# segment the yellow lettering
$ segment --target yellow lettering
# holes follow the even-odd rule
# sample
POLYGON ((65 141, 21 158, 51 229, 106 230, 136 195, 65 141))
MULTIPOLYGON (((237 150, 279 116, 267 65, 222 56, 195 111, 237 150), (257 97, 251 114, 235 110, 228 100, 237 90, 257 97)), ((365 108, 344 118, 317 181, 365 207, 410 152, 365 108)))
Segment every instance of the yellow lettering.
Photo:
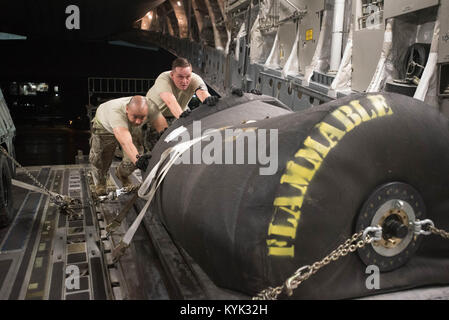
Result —
POLYGON ((292 224, 295 231, 295 238, 296 236, 296 230, 298 223, 298 221, 297 220, 292 218, 288 218, 287 221, 292 224))
POLYGON ((354 126, 357 126, 361 124, 362 120, 361 116, 349 106, 342 106, 340 109, 344 112, 346 113, 347 117, 351 119, 354 123, 354 126))
MULTIPOLYGON (((280 209, 292 216, 286 220, 293 226, 280 225, 276 225, 272 223, 270 223, 268 231, 268 235, 273 235, 273 234, 281 236, 289 237, 293 239, 295 239, 296 235, 296 231, 300 215, 300 211, 298 210, 296 211, 284 206, 281 206, 280 209)), ((267 242, 269 245, 274 243, 273 242, 269 243, 267 242)))
POLYGON ((363 122, 371 120, 370 116, 368 114, 364 108, 361 105, 359 101, 360 100, 354 100, 350 102, 351 106, 356 110, 361 117, 363 122))
POLYGON ((367 97, 371 102, 377 111, 378 116, 380 117, 393 114, 392 110, 391 109, 387 104, 385 100, 384 96, 380 95, 377 95, 373 96, 369 96, 367 97))
MULTIPOLYGON (((373 95, 368 97, 375 109, 365 110, 358 100, 353 100, 347 105, 342 106, 332 112, 332 116, 341 122, 345 128, 345 132, 323 121, 315 126, 323 137, 327 140, 328 146, 322 144, 311 138, 310 136, 305 139, 304 146, 295 154, 295 158, 300 158, 313 165, 313 170, 301 165, 294 161, 288 161, 286 167, 286 171, 281 178, 281 183, 287 183, 292 187, 300 190, 300 195, 276 197, 273 204, 275 207, 275 216, 281 210, 289 215, 282 218, 284 225, 277 225, 270 223, 267 234, 295 239, 303 202, 310 182, 321 165, 323 161, 331 149, 336 146, 346 133, 350 131, 363 122, 393 114, 392 110, 387 104, 385 98, 381 95, 373 95)), ((287 241, 283 241, 274 239, 267 239, 268 255, 279 256, 287 256, 294 257, 294 246, 287 247, 287 241)))
POLYGON ((268 235, 272 235, 273 234, 281 236, 289 237, 293 239, 295 238, 296 234, 296 229, 295 227, 280 225, 274 225, 271 223, 270 223, 268 231, 268 235))
POLYGON ((300 208, 302 206, 303 200, 303 196, 299 196, 295 197, 279 197, 275 198, 273 205, 278 207, 285 206, 289 206, 293 208, 297 206, 298 207, 300 208))
POLYGON ((282 175, 280 183, 288 183, 297 188, 301 190, 304 190, 313 176, 320 166, 322 162, 323 158, 321 156, 325 157, 331 148, 326 147, 312 139, 308 137, 305 142, 306 147, 299 150, 295 155, 296 159, 300 157, 304 159, 314 165, 314 169, 310 169, 300 165, 293 161, 289 161, 286 166, 286 173, 282 175))
POLYGON ((317 169, 309 169, 298 164, 293 161, 288 161, 286 167, 286 173, 282 175, 280 183, 290 183, 302 185, 307 185, 312 178, 316 170, 317 169))
POLYGON ((322 159, 316 151, 310 148, 306 148, 308 147, 301 149, 295 154, 295 156, 296 158, 301 157, 307 160, 313 164, 316 169, 321 165, 322 159))
POLYGON ((317 125, 318 128, 320 132, 323 136, 329 143, 330 148, 333 148, 343 136, 344 136, 345 132, 334 127, 330 125, 325 122, 321 122, 321 123, 317 125))
POLYGON ((277 256, 287 256, 294 257, 294 247, 293 245, 289 247, 268 247, 268 255, 277 256))
POLYGON ((288 244, 287 243, 286 241, 279 241, 275 239, 268 239, 266 242, 268 246, 271 246, 284 247, 288 244))
POLYGON ((266 242, 268 246, 268 255, 283 256, 289 256, 293 257, 294 255, 294 246, 286 247, 287 243, 286 241, 279 241, 275 239, 268 239, 266 242))
POLYGON ((290 214, 297 220, 299 220, 300 216, 300 212, 298 209, 297 211, 289 209, 288 207, 278 207, 282 210, 290 214))
POLYGON ((331 114, 344 124, 346 128, 346 132, 350 131, 355 127, 359 125, 364 121, 369 121, 371 119, 366 111, 360 104, 358 100, 356 100, 349 102, 354 109, 354 110, 350 107, 346 105, 340 107, 331 114))
POLYGON ((290 183, 291 186, 301 191, 301 193, 303 196, 306 192, 308 187, 308 185, 300 185, 292 183, 290 183))
POLYGON ((330 150, 330 147, 327 147, 309 137, 307 137, 304 143, 305 146, 310 148, 314 150, 320 154, 323 159, 325 158, 330 150))
MULTIPOLYGON (((351 131, 355 126, 348 116, 348 115, 353 113, 352 109, 348 106, 343 106, 332 112, 332 116, 333 116, 342 123, 345 127, 347 132, 351 131)), ((359 116, 359 120, 361 123, 361 120, 359 116)))

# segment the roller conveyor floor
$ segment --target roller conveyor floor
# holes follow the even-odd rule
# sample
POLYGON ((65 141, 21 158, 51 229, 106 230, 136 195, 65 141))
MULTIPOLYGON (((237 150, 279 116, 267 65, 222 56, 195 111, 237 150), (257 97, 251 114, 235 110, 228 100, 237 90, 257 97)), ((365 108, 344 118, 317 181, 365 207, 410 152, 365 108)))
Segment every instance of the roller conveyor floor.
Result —
MULTIPOLYGON (((39 181, 50 190, 82 200, 83 208, 79 215, 71 217, 61 214, 56 206, 50 203, 48 196, 13 186, 13 197, 15 217, 9 227, 1 230, 0 257, 0 273, 2 277, 0 281, 0 299, 49 299, 53 300, 68 299, 86 300, 93 299, 107 299, 111 297, 107 284, 107 278, 104 272, 104 266, 101 249, 98 245, 98 230, 95 212, 90 205, 90 197, 86 177, 87 168, 82 165, 71 165, 69 166, 35 167, 28 168, 39 181), (73 277, 80 275, 77 281, 72 281, 73 277)), ((15 179, 32 184, 32 182, 23 171, 18 170, 15 179)))
MULTIPOLYGON (((0 229, 0 300, 123 300, 212 299, 244 299, 248 297, 216 287, 204 273, 181 248, 174 243, 156 216, 144 220, 126 253, 118 263, 113 263, 111 253, 135 218, 144 204, 144 200, 138 199, 119 228, 108 237, 105 229, 131 195, 123 195, 116 199, 94 204, 91 188, 93 182, 87 163, 77 165, 26 167, 49 190, 81 200, 82 206, 77 215, 70 216, 60 213, 57 207, 50 202, 48 196, 14 186, 12 188, 15 217, 8 227, 0 229)), ((108 178, 108 191, 123 187, 114 174, 115 162, 108 178)), ((31 180, 23 170, 18 169, 14 179, 32 184, 31 180)), ((133 182, 137 184, 142 180, 137 170, 132 177, 133 182)))

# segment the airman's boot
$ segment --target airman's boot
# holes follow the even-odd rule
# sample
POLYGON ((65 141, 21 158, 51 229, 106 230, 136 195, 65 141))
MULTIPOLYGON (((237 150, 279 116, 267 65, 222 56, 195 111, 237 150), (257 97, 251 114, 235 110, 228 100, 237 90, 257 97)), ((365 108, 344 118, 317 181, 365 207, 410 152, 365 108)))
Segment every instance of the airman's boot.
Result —
POLYGON ((95 191, 98 197, 99 196, 107 195, 106 189, 106 185, 104 184, 97 184, 95 188, 95 191))
POLYGON ((115 173, 117 177, 121 182, 123 186, 124 187, 128 187, 132 185, 132 183, 128 176, 125 175, 121 172, 120 167, 119 165, 115 170, 115 173))
POLYGON ((98 197, 99 196, 107 195, 106 180, 106 178, 104 177, 97 176, 97 183, 95 187, 95 191, 98 197))

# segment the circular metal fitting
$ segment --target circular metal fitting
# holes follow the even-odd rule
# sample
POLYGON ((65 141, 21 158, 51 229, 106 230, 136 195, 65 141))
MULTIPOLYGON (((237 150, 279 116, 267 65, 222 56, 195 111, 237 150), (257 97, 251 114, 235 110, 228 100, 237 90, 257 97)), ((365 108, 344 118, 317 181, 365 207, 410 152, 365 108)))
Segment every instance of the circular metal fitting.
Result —
POLYGON ((358 253, 363 262, 367 265, 374 265, 378 266, 380 271, 389 271, 398 268, 407 262, 418 248, 420 239, 414 235, 414 220, 425 218, 425 208, 424 203, 419 193, 411 186, 407 184, 398 182, 393 182, 381 186, 374 191, 365 202, 362 207, 356 222, 356 230, 363 230, 367 227, 372 226, 378 226, 382 227, 382 239, 374 242, 364 248, 359 249, 358 253))

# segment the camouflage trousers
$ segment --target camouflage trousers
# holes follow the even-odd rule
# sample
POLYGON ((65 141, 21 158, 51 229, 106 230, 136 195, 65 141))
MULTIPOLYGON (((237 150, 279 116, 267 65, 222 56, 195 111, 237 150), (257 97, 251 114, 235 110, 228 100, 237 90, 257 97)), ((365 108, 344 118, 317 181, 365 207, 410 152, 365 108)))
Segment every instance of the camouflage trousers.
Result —
MULTIPOLYGON (((89 161, 94 167, 93 172, 99 184, 106 184, 106 180, 109 168, 110 168, 115 152, 119 144, 114 135, 105 130, 102 126, 94 121, 92 124, 90 143, 89 161)), ((124 177, 129 177, 136 168, 127 155, 123 151, 123 157, 121 162, 118 167, 118 173, 124 177)), ((133 127, 130 132, 132 137, 132 140, 138 151, 141 155, 143 153, 142 132, 141 127, 133 127)))
MULTIPOLYGON (((154 127, 148 126, 146 130, 144 130, 143 136, 145 137, 144 141, 145 151, 149 151, 153 150, 154 147, 158 141, 159 135, 159 133, 153 128, 154 127)), ((169 127, 176 119, 177 118, 171 117, 166 117, 166 120, 169 127)))

